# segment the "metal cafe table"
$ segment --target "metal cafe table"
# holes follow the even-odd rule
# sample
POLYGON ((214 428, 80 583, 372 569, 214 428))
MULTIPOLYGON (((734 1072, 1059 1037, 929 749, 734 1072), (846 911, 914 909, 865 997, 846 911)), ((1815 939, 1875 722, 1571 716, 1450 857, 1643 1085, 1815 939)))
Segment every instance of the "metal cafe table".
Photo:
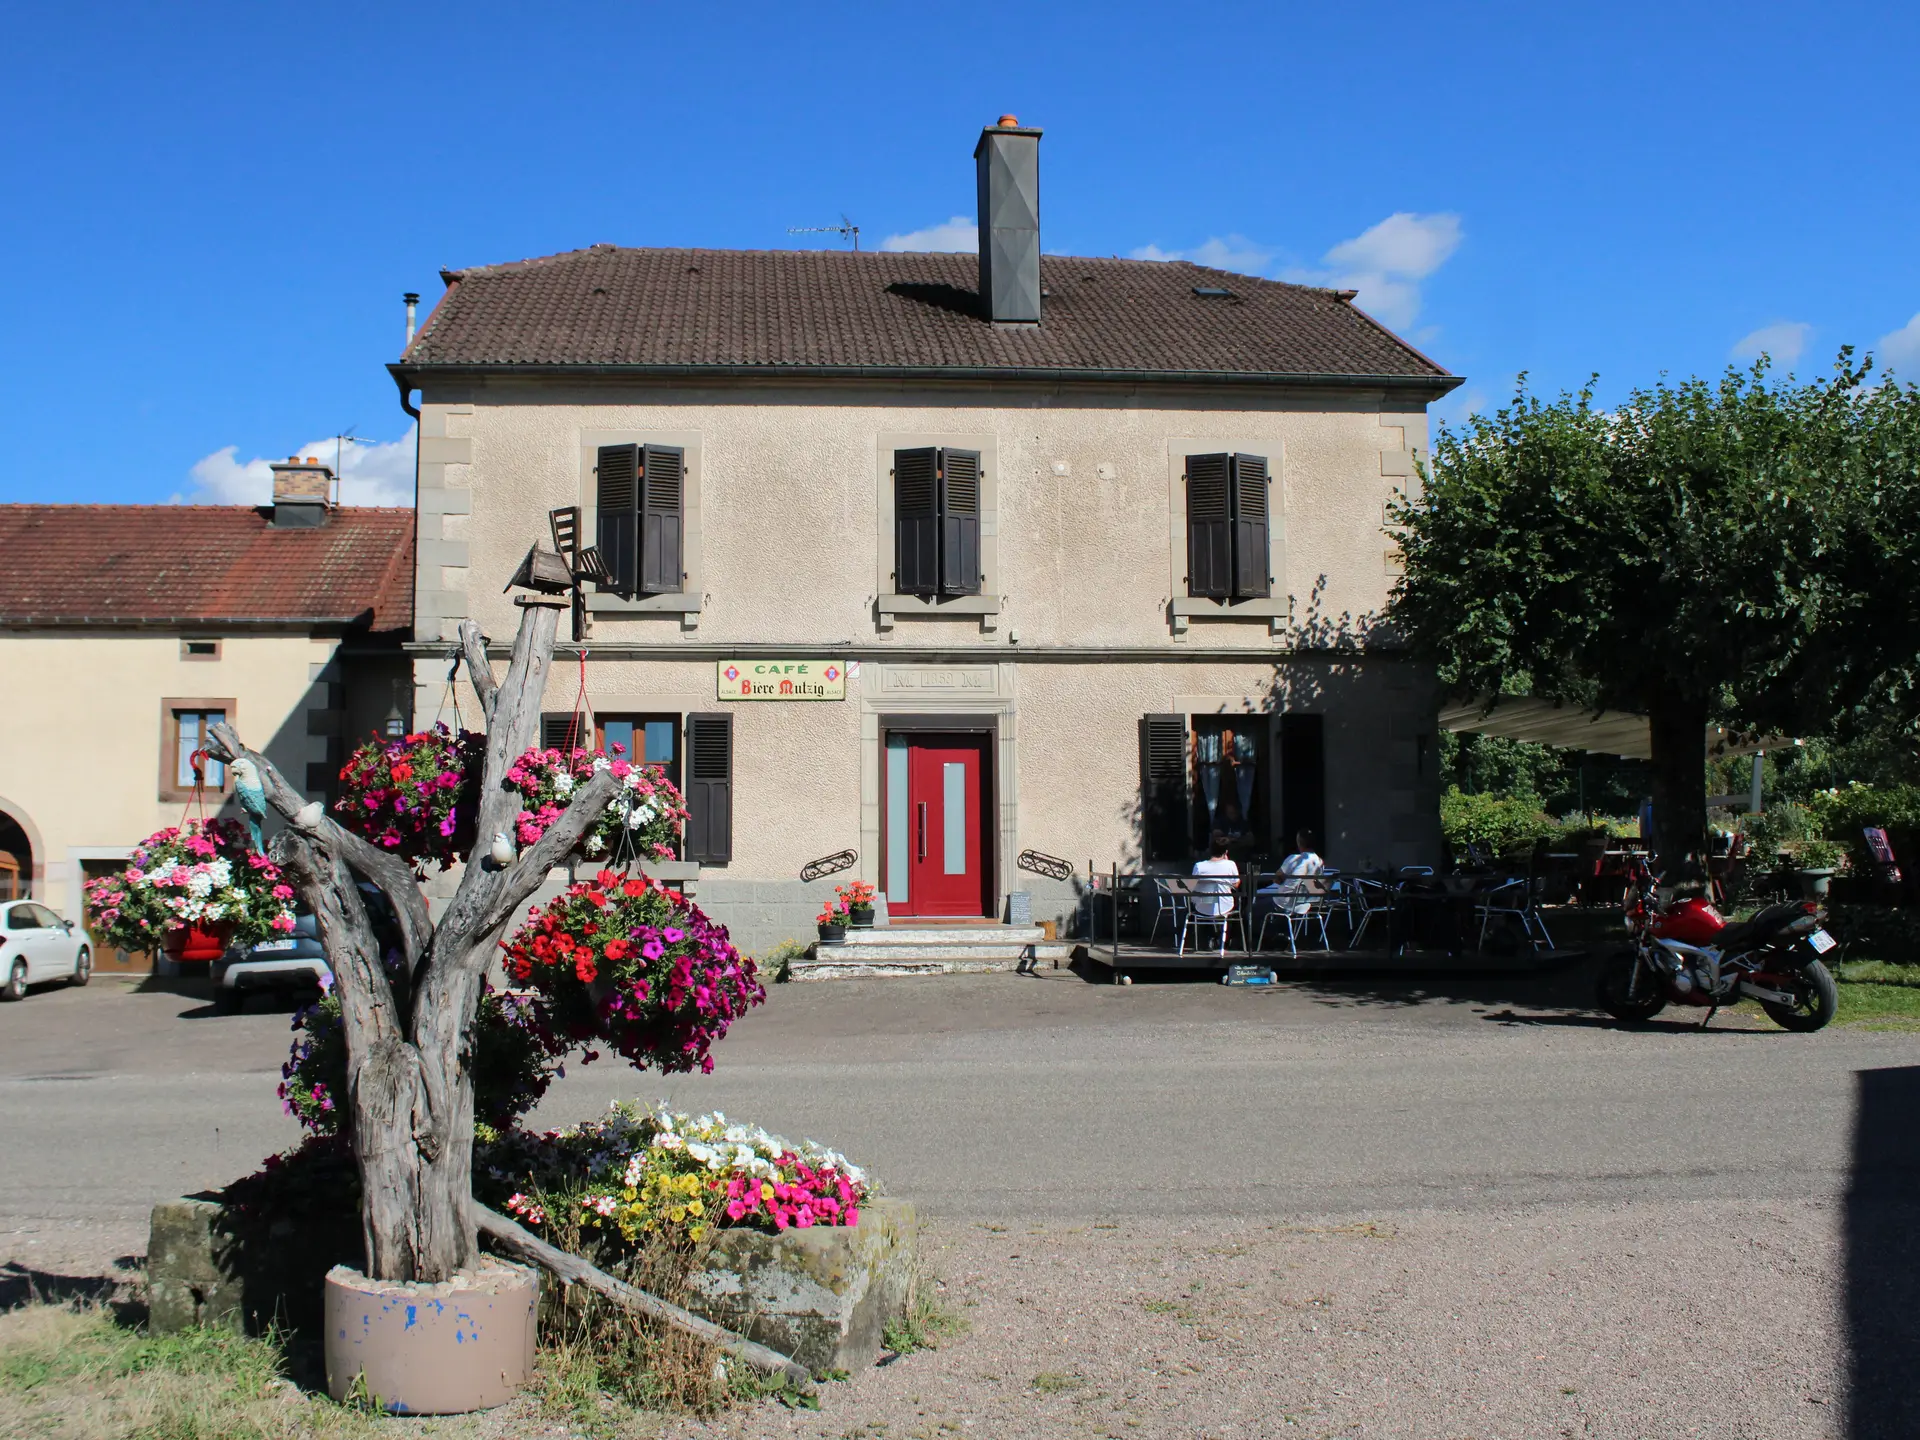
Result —
POLYGON ((1115 864, 1107 873, 1090 876, 1084 929, 1087 959, 1109 969, 1117 984, 1134 971, 1222 969, 1267 955, 1281 962, 1306 960, 1312 970, 1340 972, 1406 964, 1421 968, 1466 964, 1492 934, 1493 921, 1511 914, 1522 929, 1531 961, 1558 957, 1535 910, 1531 879, 1500 874, 1435 876, 1426 866, 1396 872, 1340 873, 1331 878, 1337 887, 1327 898, 1334 916, 1348 909, 1346 948, 1308 951, 1254 949, 1260 905, 1285 903, 1290 897, 1267 886, 1296 878, 1258 872, 1238 878, 1123 872, 1115 864), (1214 932, 1215 920, 1188 915, 1193 899, 1205 896, 1210 882, 1233 896, 1235 905, 1222 934, 1214 932), (1379 925, 1385 930, 1386 949, 1361 951, 1356 948, 1379 925), (1204 934, 1200 944, 1192 943, 1196 928, 1204 934))

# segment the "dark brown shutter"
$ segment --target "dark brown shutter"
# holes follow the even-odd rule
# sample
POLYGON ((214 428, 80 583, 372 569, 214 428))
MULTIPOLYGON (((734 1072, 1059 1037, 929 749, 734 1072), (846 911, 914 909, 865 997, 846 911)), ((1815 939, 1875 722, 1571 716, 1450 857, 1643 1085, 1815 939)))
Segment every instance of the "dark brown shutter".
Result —
POLYGON ((1269 572, 1269 509, 1270 491, 1268 462, 1264 456, 1235 454, 1232 465, 1233 479, 1233 579, 1232 594, 1234 598, 1264 597, 1270 595, 1271 579, 1269 572))
POLYGON ((686 717, 685 796, 690 815, 686 832, 686 857, 704 863, 725 863, 731 859, 733 715, 725 712, 694 712, 686 717))
POLYGON ((1226 599, 1231 595, 1231 512, 1232 464, 1229 454, 1188 455, 1186 462, 1188 526, 1188 590, 1190 596, 1226 599))
POLYGON ((1187 752, 1187 717, 1177 714, 1147 714, 1142 717, 1140 733, 1142 791, 1141 820, 1143 856, 1147 861, 1187 860, 1190 817, 1187 752))
POLYGON ((981 455, 977 452, 944 448, 940 453, 940 516, 941 550, 940 593, 946 595, 979 594, 981 589, 981 455))
MULTIPOLYGON (((570 732, 576 731, 574 715, 569 712, 546 712, 541 715, 540 734, 540 744, 543 749, 567 749, 570 732)), ((572 737, 575 747, 592 749, 590 738, 575 732, 572 737)), ((584 721, 579 728, 584 729, 584 721)))
POLYGON ((640 447, 632 444, 599 447, 596 470, 596 544, 611 578, 599 588, 632 597, 639 588, 639 483, 640 447))
POLYGON ((1292 853, 1296 834, 1304 830, 1312 835, 1320 853, 1325 856, 1329 842, 1326 832, 1326 793, 1324 716, 1319 714, 1289 713, 1279 717, 1279 763, 1283 853, 1292 853))
POLYGON ((683 582, 684 453, 681 448, 648 444, 642 448, 640 531, 639 592, 648 595, 680 593, 683 582))
POLYGON ((896 593, 931 597, 939 593, 940 525, 939 514, 940 452, 934 447, 895 451, 894 466, 896 593))

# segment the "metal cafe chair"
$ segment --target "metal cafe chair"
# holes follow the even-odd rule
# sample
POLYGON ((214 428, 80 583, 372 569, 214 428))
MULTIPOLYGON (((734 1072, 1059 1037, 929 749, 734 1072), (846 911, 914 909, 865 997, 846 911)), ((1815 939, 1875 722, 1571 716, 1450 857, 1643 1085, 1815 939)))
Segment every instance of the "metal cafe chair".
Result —
POLYGON ((1500 883, 1478 896, 1474 909, 1475 917, 1481 921, 1478 948, 1483 949, 1492 923, 1497 918, 1505 917, 1518 920, 1530 947, 1552 949, 1552 942, 1543 918, 1539 915, 1534 903, 1532 883, 1522 876, 1500 883))
POLYGON ((1358 948, 1374 916, 1388 916, 1392 910, 1393 888, 1381 880, 1355 876, 1350 882, 1352 902, 1358 908, 1360 919, 1349 940, 1347 949, 1358 948))
POLYGON ((1190 907, 1190 890, 1188 882, 1183 878, 1174 879, 1154 877, 1155 911, 1149 932, 1148 943, 1152 944, 1157 935, 1158 928, 1163 919, 1170 919, 1172 937, 1178 940, 1186 914, 1190 907))
POLYGON ((1190 897, 1175 953, 1184 954, 1189 936, 1197 929, 1219 927, 1218 954, 1225 954, 1229 927, 1237 923, 1240 929, 1240 950, 1249 953, 1245 909, 1238 901, 1244 886, 1238 877, 1200 875, 1184 880, 1190 897), (1225 898, 1233 907, 1224 914, 1216 915, 1201 912, 1201 902, 1225 898))
POLYGON ((1254 949, 1265 949, 1267 928, 1277 919, 1285 926, 1290 954, 1297 956, 1297 942, 1301 935, 1311 933, 1317 926, 1321 939, 1321 950, 1331 949, 1326 928, 1326 919, 1334 903, 1329 882, 1319 877, 1289 877, 1283 881, 1281 889, 1273 897, 1273 905, 1261 920, 1254 949))

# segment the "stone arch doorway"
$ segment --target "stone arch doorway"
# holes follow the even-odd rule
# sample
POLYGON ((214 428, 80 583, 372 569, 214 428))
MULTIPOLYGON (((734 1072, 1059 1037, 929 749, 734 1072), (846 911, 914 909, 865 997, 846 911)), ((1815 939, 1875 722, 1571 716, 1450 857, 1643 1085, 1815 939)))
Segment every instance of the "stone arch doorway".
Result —
POLYGON ((38 887, 35 882, 42 872, 45 860, 34 844, 33 835, 16 813, 0 801, 0 901, 22 898, 36 893, 38 887))

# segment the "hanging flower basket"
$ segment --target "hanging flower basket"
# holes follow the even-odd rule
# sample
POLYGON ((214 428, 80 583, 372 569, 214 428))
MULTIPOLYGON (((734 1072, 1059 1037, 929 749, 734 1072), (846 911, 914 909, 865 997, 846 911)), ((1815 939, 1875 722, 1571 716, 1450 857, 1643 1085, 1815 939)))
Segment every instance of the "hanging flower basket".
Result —
POLYGON ((88 881, 85 888, 94 934, 101 944, 133 951, 163 951, 174 958, 192 961, 216 959, 234 941, 250 945, 294 928, 291 887, 285 884, 277 867, 249 846, 247 830, 237 822, 216 819, 158 831, 136 847, 125 871, 88 881))
POLYGON ((601 869, 590 881, 577 882, 544 906, 533 909, 527 922, 505 945, 508 977, 548 998, 555 1028, 576 1041, 602 1039, 636 1066, 669 1072, 712 1071, 711 1046, 751 1007, 766 998, 752 960, 735 950, 726 932, 681 895, 645 879, 601 869))
POLYGON ((195 924, 168 930, 163 941, 163 951, 171 959, 180 963, 210 963, 224 954, 233 936, 233 924, 224 922, 211 922, 205 925, 195 924))
POLYGON ((611 863, 670 860, 676 858, 688 815, 682 794, 659 767, 632 763, 617 744, 612 755, 584 749, 531 749, 521 755, 507 773, 507 786, 522 793, 525 807, 516 823, 516 844, 522 849, 535 843, 564 812, 574 790, 601 770, 609 770, 621 784, 608 808, 584 835, 577 852, 585 858, 611 863))
POLYGON ((421 867, 431 864, 445 869, 472 851, 485 736, 464 731, 456 735, 441 723, 431 729, 393 740, 372 739, 359 746, 340 773, 341 793, 333 808, 341 826, 421 867))

